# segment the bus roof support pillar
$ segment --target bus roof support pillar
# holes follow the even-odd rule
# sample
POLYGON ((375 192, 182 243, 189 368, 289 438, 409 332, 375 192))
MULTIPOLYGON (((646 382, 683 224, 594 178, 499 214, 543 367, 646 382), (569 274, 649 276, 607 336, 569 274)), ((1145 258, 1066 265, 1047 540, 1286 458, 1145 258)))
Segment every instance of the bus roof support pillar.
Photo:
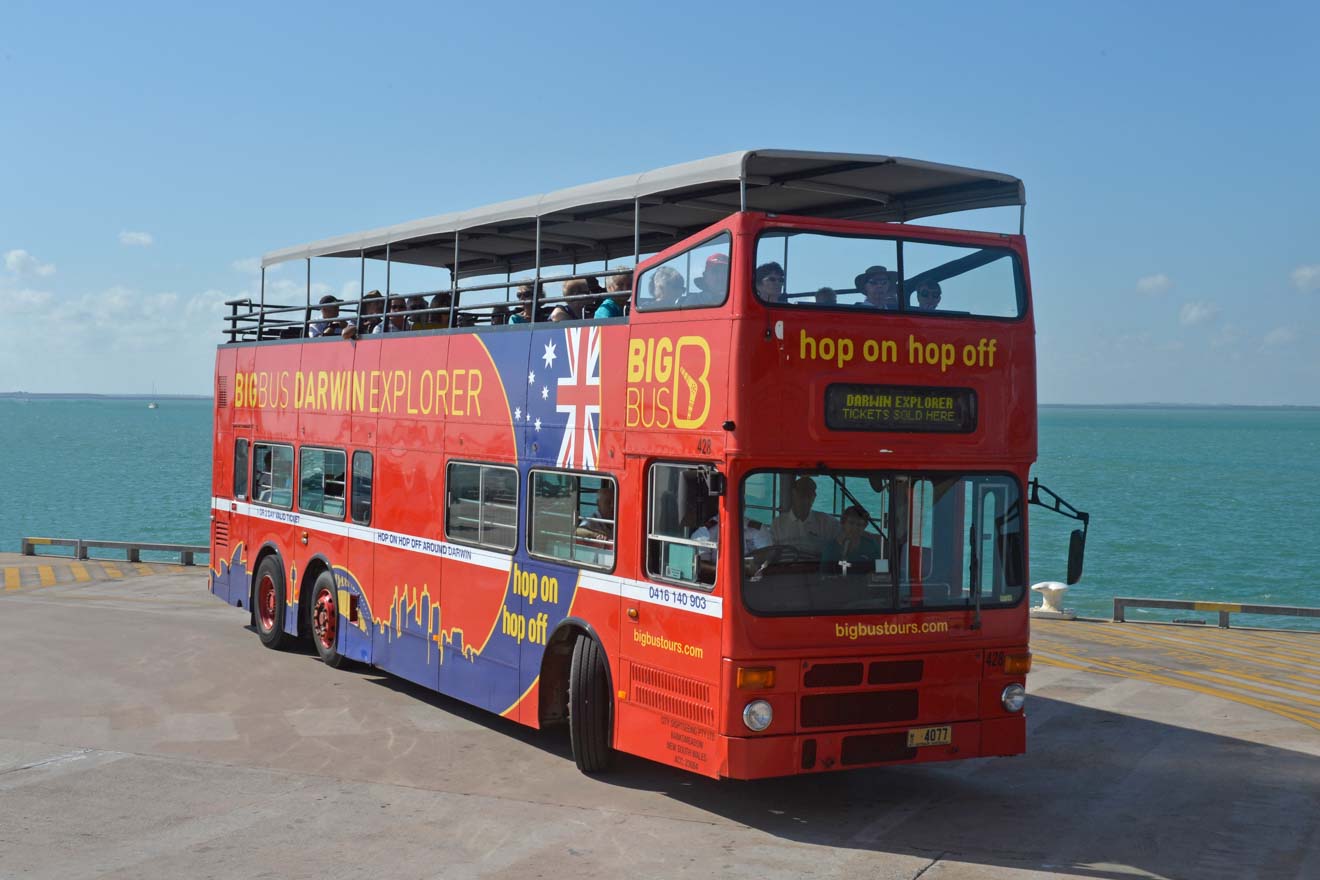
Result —
POLYGON ((265 285, 266 269, 263 265, 261 269, 260 292, 260 305, 257 326, 257 339, 259 340, 263 337, 265 310, 265 285))
POLYGON ((448 321, 448 327, 453 328, 456 323, 456 312, 458 304, 458 290, 457 283, 460 254, 460 233, 455 232, 454 239, 454 259, 451 274, 451 294, 448 321))
POLYGON ((311 302, 311 259, 309 256, 306 260, 306 303, 304 315, 303 338, 306 338, 310 334, 311 302))
POLYGON ((1025 203, 1020 206, 1020 212, 1019 235, 1024 235, 1025 225, 1025 203))
POLYGON ((634 199, 634 223, 633 227, 634 233, 634 261, 633 259, 634 271, 640 260, 640 199, 634 199))
POLYGON ((541 230, 542 224, 540 214, 536 217, 535 240, 535 272, 531 298, 532 305, 531 314, 531 322, 536 323, 538 316, 540 294, 541 262, 541 230))

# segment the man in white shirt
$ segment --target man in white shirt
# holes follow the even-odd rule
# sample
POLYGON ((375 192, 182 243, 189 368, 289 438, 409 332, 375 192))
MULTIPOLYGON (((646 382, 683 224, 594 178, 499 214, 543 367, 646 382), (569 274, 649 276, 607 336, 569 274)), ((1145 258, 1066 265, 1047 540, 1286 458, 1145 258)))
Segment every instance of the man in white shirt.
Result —
POLYGON ((814 480, 806 475, 797 479, 792 486, 789 510, 775 518, 771 530, 773 542, 778 547, 790 547, 800 558, 819 560, 827 543, 837 538, 840 528, 838 521, 826 513, 812 509, 817 492, 814 480))

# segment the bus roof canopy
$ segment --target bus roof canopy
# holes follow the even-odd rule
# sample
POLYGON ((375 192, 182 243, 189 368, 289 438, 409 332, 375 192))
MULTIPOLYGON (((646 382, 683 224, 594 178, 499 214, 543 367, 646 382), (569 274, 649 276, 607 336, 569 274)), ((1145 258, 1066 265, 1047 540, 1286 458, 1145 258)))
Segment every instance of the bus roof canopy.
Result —
POLYGON ((899 221, 980 208, 1026 204, 1023 182, 1010 175, 889 156, 776 150, 740 151, 558 191, 328 239, 267 253, 261 266, 317 256, 386 259, 405 263, 453 269, 457 235, 460 276, 522 271, 537 266, 536 227, 541 224, 541 266, 615 259, 658 251, 739 210, 744 186, 747 210, 841 219, 899 221))

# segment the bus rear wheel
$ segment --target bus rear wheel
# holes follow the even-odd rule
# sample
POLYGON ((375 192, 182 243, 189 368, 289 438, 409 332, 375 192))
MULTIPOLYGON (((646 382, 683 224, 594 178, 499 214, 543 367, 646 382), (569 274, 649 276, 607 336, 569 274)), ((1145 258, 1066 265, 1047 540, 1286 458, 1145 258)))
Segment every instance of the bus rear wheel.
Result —
POLYGON ((284 630, 283 624, 286 590, 282 564, 277 556, 272 555, 265 558, 258 567, 254 589, 253 602, 254 616, 260 639, 265 646, 272 649, 279 649, 286 646, 290 639, 284 630))
POLYGON ((339 669, 344 663, 346 658, 337 649, 337 638, 339 627, 339 615, 337 607, 337 591, 333 575, 327 570, 318 575, 314 583, 312 604, 310 611, 312 640, 321 659, 328 666, 339 669))
POLYGON ((595 639, 581 634, 575 643, 571 661, 568 699, 570 739, 574 758, 579 769, 586 773, 600 773, 609 770, 613 759, 610 687, 603 649, 595 639))

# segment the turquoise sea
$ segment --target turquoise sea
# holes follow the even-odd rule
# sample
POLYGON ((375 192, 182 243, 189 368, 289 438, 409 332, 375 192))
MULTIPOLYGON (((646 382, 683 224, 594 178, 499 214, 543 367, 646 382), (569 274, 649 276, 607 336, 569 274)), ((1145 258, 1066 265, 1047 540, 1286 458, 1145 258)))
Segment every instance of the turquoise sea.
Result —
MULTIPOLYGON (((1093 514, 1084 577, 1069 593, 1065 604, 1086 616, 1109 617, 1115 595, 1320 606, 1320 410, 1044 407, 1040 412, 1040 458, 1033 473, 1070 503, 1093 514)), ((211 402, 166 400, 154 411, 141 400, 0 400, 0 550, 17 551, 22 535, 207 544, 209 515, 211 402)), ((1031 581, 1063 580, 1070 520, 1033 508, 1031 581)), ((1320 630, 1320 620, 1233 618, 1242 625, 1305 626, 1320 630)), ((1214 614, 1144 612, 1148 618, 1200 617, 1214 624, 1214 614)))

